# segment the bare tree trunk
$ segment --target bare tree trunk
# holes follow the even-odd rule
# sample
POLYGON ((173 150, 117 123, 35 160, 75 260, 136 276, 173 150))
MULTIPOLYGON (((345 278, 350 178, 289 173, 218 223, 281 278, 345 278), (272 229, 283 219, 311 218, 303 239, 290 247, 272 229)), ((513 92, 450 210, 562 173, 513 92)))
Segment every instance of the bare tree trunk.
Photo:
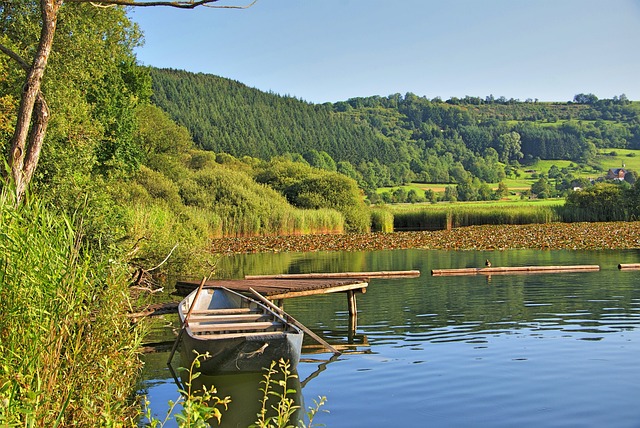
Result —
POLYGON ((16 190, 16 196, 18 203, 22 200, 37 164, 40 152, 45 134, 49 116, 48 108, 40 91, 43 77, 53 43, 57 21, 58 11, 64 0, 40 0, 40 4, 42 16, 42 27, 39 45, 32 65, 28 71, 18 111, 16 126, 12 140, 9 156, 9 163, 16 190))

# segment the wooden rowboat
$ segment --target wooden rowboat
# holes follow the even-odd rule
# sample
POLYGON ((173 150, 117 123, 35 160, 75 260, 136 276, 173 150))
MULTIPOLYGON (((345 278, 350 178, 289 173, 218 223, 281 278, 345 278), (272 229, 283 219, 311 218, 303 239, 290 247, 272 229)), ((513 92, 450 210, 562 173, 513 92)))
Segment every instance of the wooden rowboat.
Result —
POLYGON ((209 353, 212 357, 203 361, 198 371, 206 374, 216 374, 240 372, 259 372, 281 358, 289 361, 293 370, 299 362, 304 332, 263 303, 223 287, 204 287, 200 293, 193 291, 178 306, 179 315, 185 331, 182 349, 184 367, 189 367, 197 354, 209 353))

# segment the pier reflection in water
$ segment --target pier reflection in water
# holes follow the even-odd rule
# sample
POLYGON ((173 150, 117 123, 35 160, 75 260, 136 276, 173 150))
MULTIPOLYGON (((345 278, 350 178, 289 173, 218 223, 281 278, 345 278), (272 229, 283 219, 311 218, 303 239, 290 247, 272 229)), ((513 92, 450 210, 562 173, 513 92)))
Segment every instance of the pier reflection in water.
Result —
MULTIPOLYGON (((640 369, 636 363, 640 348, 640 271, 619 271, 618 264, 640 261, 639 251, 468 251, 460 252, 402 250, 377 252, 290 254, 241 256, 220 262, 238 278, 250 274, 394 270, 420 269, 422 276, 418 278, 372 281, 367 293, 358 298, 358 326, 353 332, 343 296, 325 296, 287 300, 284 309, 328 341, 352 351, 327 364, 330 353, 304 354, 298 367, 303 400, 308 407, 319 396, 326 396, 329 414, 320 414, 314 421, 332 427, 375 426, 422 426, 439 427, 462 426, 491 427, 587 426, 636 427, 640 422, 640 369), (600 272, 457 277, 430 277, 431 268, 482 267, 488 258, 494 266, 565 265, 598 264, 600 272)), ((166 369, 148 364, 146 386, 156 413, 162 415, 168 399, 175 400, 176 390, 166 369)))

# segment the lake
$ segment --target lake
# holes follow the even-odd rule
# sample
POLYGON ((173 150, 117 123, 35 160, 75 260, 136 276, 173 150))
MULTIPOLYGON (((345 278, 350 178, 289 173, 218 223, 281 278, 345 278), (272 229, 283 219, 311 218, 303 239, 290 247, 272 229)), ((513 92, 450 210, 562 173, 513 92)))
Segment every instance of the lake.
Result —
MULTIPOLYGON (((332 344, 348 350, 333 362, 329 353, 305 353, 298 367, 301 395, 297 398, 306 410, 319 396, 326 396, 326 413, 320 413, 313 422, 330 427, 597 427, 640 427, 640 271, 619 271, 618 264, 640 262, 640 251, 549 251, 527 250, 450 252, 418 249, 390 251, 295 253, 240 255, 219 261, 220 277, 240 278, 247 274, 367 271, 416 269, 422 271, 419 278, 372 279, 366 293, 358 295, 358 313, 356 330, 351 329, 345 293, 286 300, 285 310, 332 344), (595 272, 432 277, 431 269, 483 267, 486 258, 496 266, 570 265, 599 265, 601 269, 595 272)), ((163 419, 169 401, 178 399, 177 388, 165 364, 168 353, 148 354, 141 391, 148 394, 154 415, 163 419)), ((242 377, 218 379, 220 390, 231 391, 233 415, 222 426, 236 426, 236 420, 254 420, 255 402, 260 398, 258 379, 249 380, 242 377)), ((165 326, 154 329, 154 335, 170 337, 169 319, 177 325, 177 315, 165 318, 165 326)))

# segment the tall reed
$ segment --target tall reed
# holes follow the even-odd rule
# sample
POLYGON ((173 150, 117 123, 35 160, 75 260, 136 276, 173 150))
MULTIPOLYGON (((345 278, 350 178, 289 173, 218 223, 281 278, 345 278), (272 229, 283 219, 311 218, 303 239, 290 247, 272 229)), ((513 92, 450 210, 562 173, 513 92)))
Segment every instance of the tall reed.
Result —
POLYGON ((394 216, 388 209, 376 207, 371 209, 371 232, 378 232, 389 233, 394 231, 394 216))
POLYGON ((54 427, 59 426, 108 426, 128 424, 136 406, 131 396, 139 368, 136 351, 140 336, 132 329, 124 313, 128 304, 125 267, 112 259, 100 257, 82 244, 82 230, 74 230, 74 220, 54 215, 36 201, 17 207, 10 198, 3 194, 0 198, 0 369, 0 426, 54 427))
POLYGON ((510 207, 479 207, 450 206, 441 208, 426 208, 410 210, 399 210, 394 213, 394 230, 436 230, 477 225, 487 225, 514 224, 512 225, 539 223, 548 223, 563 220, 556 208, 551 206, 533 207, 520 206, 510 207))

